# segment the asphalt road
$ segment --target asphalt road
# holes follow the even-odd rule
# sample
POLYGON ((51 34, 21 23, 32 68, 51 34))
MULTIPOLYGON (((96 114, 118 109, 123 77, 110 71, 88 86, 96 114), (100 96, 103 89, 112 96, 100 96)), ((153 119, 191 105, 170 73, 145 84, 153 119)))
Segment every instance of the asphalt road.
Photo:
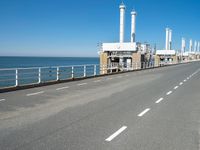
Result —
POLYGON ((101 77, 83 80, 24 90, 0 94, 0 150, 98 150, 200 150, 200 62, 194 62, 192 63, 141 71, 101 77))

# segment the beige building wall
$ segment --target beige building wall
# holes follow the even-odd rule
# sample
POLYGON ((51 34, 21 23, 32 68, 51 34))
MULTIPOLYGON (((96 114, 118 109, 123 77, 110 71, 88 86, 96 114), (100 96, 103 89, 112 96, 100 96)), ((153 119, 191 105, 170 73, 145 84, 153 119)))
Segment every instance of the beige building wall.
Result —
POLYGON ((132 54, 132 59, 133 69, 141 69, 141 53, 139 52, 135 53, 132 54))
POLYGON ((106 52, 102 52, 100 55, 100 74, 107 74, 108 58, 108 56, 106 52))
POLYGON ((160 64, 160 57, 157 55, 155 55, 154 58, 154 63, 155 67, 159 66, 160 64))

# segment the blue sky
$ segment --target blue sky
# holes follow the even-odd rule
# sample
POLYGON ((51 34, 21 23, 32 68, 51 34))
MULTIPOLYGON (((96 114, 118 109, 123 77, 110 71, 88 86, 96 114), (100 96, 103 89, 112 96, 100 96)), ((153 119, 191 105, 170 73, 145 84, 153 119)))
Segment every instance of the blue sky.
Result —
MULTIPOLYGON (((81 56, 88 57, 98 56, 97 53, 98 49, 97 46, 99 42, 117 42, 119 38, 119 8, 120 0, 39 0, 0 0, 0 56, 81 56)), ((173 31, 173 49, 180 49, 181 41, 181 37, 185 37, 187 41, 187 47, 190 38, 200 41, 200 29, 199 31, 200 23, 200 1, 198 0, 124 0, 126 7, 126 33, 125 37, 126 41, 130 41, 130 12, 133 8, 137 11, 136 40, 142 42, 148 42, 152 44, 157 43, 157 48, 161 49, 164 47, 165 39, 165 28, 170 27, 173 31)))

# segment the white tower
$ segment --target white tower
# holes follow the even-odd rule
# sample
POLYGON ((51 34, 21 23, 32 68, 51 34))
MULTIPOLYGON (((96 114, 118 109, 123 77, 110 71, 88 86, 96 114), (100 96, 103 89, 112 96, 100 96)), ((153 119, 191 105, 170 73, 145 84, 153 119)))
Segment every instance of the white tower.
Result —
POLYGON ((197 41, 195 41, 194 44, 194 52, 197 52, 197 41))
POLYGON ((200 42, 198 42, 198 52, 200 52, 200 42))
POLYGON ((193 48, 193 42, 191 38, 190 41, 189 52, 192 52, 193 48))
POLYGON ((186 48, 186 45, 185 38, 182 38, 182 42, 181 53, 184 53, 186 48))
POLYGON ((169 50, 172 50, 172 31, 173 30, 169 29, 169 50))
POLYGON ((131 41, 132 43, 135 42, 135 37, 136 33, 135 35, 136 25, 136 17, 137 13, 134 11, 132 11, 131 14, 131 19, 132 17, 131 22, 131 41))
POLYGON ((123 43, 124 41, 124 37, 125 23, 125 10, 126 8, 124 4, 123 3, 119 6, 120 10, 120 43, 123 43))
POLYGON ((169 30, 171 29, 167 28, 166 29, 166 44, 165 49, 168 50, 169 50, 169 30))

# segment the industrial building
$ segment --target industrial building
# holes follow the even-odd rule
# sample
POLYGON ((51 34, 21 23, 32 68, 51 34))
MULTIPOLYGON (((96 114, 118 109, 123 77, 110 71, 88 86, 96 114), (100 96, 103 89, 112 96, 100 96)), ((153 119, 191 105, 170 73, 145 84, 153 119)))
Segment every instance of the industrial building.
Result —
POLYGON ((144 43, 136 42, 136 15, 137 15, 136 11, 132 11, 131 14, 131 31, 130 42, 125 42, 124 38, 125 34, 125 13, 126 7, 123 3, 119 6, 120 12, 120 27, 119 38, 119 42, 113 43, 102 43, 101 47, 100 48, 100 56, 101 74, 102 74, 120 71, 125 71, 129 70, 138 69, 147 65, 150 63, 151 55, 150 51, 151 51, 150 45, 148 43, 144 43))
POLYGON ((172 30, 170 28, 166 28, 166 36, 165 49, 163 50, 156 50, 156 53, 154 57, 155 61, 155 65, 157 66, 163 63, 174 63, 178 62, 178 55, 176 51, 172 49, 172 30))

